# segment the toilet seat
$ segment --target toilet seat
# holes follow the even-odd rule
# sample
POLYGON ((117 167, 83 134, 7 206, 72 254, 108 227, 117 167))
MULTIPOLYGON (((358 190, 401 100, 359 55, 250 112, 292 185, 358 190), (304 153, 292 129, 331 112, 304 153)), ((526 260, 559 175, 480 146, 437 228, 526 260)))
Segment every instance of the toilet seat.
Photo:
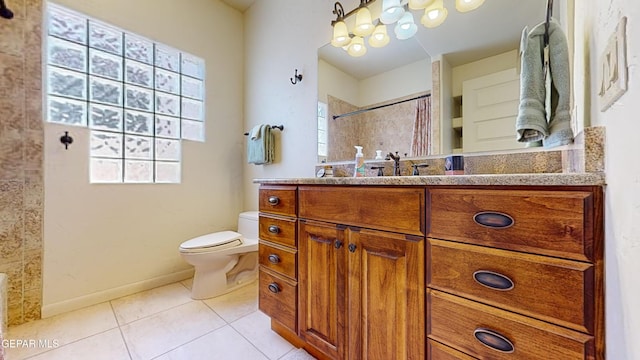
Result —
POLYGON ((227 249, 239 246, 243 244, 242 237, 240 233, 232 231, 221 231, 200 236, 183 242, 180 246, 180 251, 183 252, 193 253, 204 252, 210 252, 227 249))

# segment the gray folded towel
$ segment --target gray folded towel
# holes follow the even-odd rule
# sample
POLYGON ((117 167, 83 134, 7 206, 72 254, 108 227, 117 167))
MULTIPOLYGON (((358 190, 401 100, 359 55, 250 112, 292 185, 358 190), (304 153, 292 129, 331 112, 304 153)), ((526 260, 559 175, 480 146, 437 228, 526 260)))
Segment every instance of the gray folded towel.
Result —
POLYGON ((527 27, 523 31, 521 41, 521 55, 520 100, 519 111, 516 121, 517 140, 521 142, 534 142, 542 140, 544 147, 551 147, 569 144, 573 141, 573 132, 571 128, 570 103, 570 72, 567 40, 559 25, 552 19, 549 25, 549 38, 548 63, 545 65, 545 56, 544 39, 545 27, 544 23, 537 25, 529 32, 527 27), (545 78, 545 68, 549 76, 545 78))
POLYGON ((271 126, 267 124, 263 124, 253 128, 248 137, 247 150, 247 157, 248 163, 251 163, 259 165, 272 163, 274 160, 274 143, 273 135, 271 131, 271 126))

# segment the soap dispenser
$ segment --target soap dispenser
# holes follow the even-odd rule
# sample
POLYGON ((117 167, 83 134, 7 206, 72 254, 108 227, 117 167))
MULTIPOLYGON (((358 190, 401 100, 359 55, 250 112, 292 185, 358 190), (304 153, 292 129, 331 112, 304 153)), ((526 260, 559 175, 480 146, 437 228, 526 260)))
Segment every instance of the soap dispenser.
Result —
POLYGON ((363 147, 361 146, 353 146, 355 147, 357 151, 355 157, 355 166, 354 177, 363 177, 365 176, 365 172, 364 157, 362 151, 363 147))

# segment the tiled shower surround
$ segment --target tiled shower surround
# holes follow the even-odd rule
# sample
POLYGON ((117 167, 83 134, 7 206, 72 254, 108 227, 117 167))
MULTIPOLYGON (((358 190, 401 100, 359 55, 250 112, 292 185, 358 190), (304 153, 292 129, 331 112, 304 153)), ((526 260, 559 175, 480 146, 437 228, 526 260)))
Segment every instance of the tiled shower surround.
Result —
POLYGON ((8 20, 0 17, 0 273, 6 273, 8 277, 8 324, 15 325, 41 318, 42 290, 43 221, 43 146, 44 138, 42 118, 41 53, 42 10, 43 4, 41 0, 6 0, 7 7, 14 12, 14 19, 8 20))

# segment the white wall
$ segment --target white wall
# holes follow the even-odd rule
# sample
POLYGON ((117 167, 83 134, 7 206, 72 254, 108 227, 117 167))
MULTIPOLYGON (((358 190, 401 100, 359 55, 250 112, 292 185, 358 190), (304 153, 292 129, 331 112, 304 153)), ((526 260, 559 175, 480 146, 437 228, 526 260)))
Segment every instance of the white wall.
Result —
POLYGON ((328 103, 328 95, 336 97, 353 105, 358 104, 359 92, 359 81, 355 78, 323 60, 319 59, 318 62, 318 73, 323 75, 318 76, 318 100, 323 102, 328 103))
POLYGON ((364 107, 422 92, 431 90, 431 59, 424 59, 365 79, 359 80, 345 73, 323 60, 318 61, 318 100, 326 102, 327 95, 331 95, 358 107, 364 107))
POLYGON ((640 111, 640 76, 638 66, 640 58, 640 4, 635 0, 613 0, 605 2, 597 0, 587 0, 580 6, 576 6, 576 42, 582 51, 576 51, 576 73, 584 76, 585 81, 576 86, 576 104, 587 104, 581 110, 593 126, 606 126, 606 171, 607 185, 605 198, 606 276, 606 295, 607 359, 624 360, 640 359, 640 307, 640 282, 637 276, 640 270, 640 163, 636 158, 638 151, 638 135, 640 131, 640 122, 637 115, 640 111), (628 92, 605 112, 600 112, 597 96, 598 89, 599 59, 621 16, 628 16, 627 33, 627 46, 629 77, 628 92), (585 51, 589 56, 581 56, 585 51))
POLYGON ((170 0, 57 0, 60 4, 122 28, 204 58, 206 63, 206 143, 182 141, 182 183, 171 185, 123 185, 89 184, 88 159, 88 133, 86 129, 49 124, 45 128, 44 304, 43 311, 44 316, 104 300, 189 275, 191 267, 182 261, 177 248, 182 241, 207 232, 233 228, 242 205, 242 151, 243 44, 242 14, 216 0, 192 0, 185 2, 170 0), (58 140, 64 130, 69 130, 75 141, 66 151, 58 140))
MULTIPOLYGON (((332 34, 330 23, 335 17, 332 13, 334 2, 327 0, 310 0, 302 1, 271 0, 256 2, 245 14, 245 77, 246 81, 245 102, 245 130, 261 123, 284 124, 285 128, 281 134, 276 131, 276 163, 268 165, 255 165, 245 164, 244 191, 244 206, 247 210, 257 208, 258 185, 253 183, 253 178, 314 177, 314 165, 317 161, 317 98, 318 94, 317 69, 317 49, 328 42, 332 34), (302 71, 304 77, 303 82, 293 86, 289 80, 293 75, 295 67, 302 71)), ((342 2, 345 9, 357 6, 356 0, 342 2)))
POLYGON ((425 59, 411 63, 399 68, 395 69, 361 80, 359 84, 359 106, 363 107, 406 96, 431 90, 432 83, 431 66, 431 58, 425 59))

